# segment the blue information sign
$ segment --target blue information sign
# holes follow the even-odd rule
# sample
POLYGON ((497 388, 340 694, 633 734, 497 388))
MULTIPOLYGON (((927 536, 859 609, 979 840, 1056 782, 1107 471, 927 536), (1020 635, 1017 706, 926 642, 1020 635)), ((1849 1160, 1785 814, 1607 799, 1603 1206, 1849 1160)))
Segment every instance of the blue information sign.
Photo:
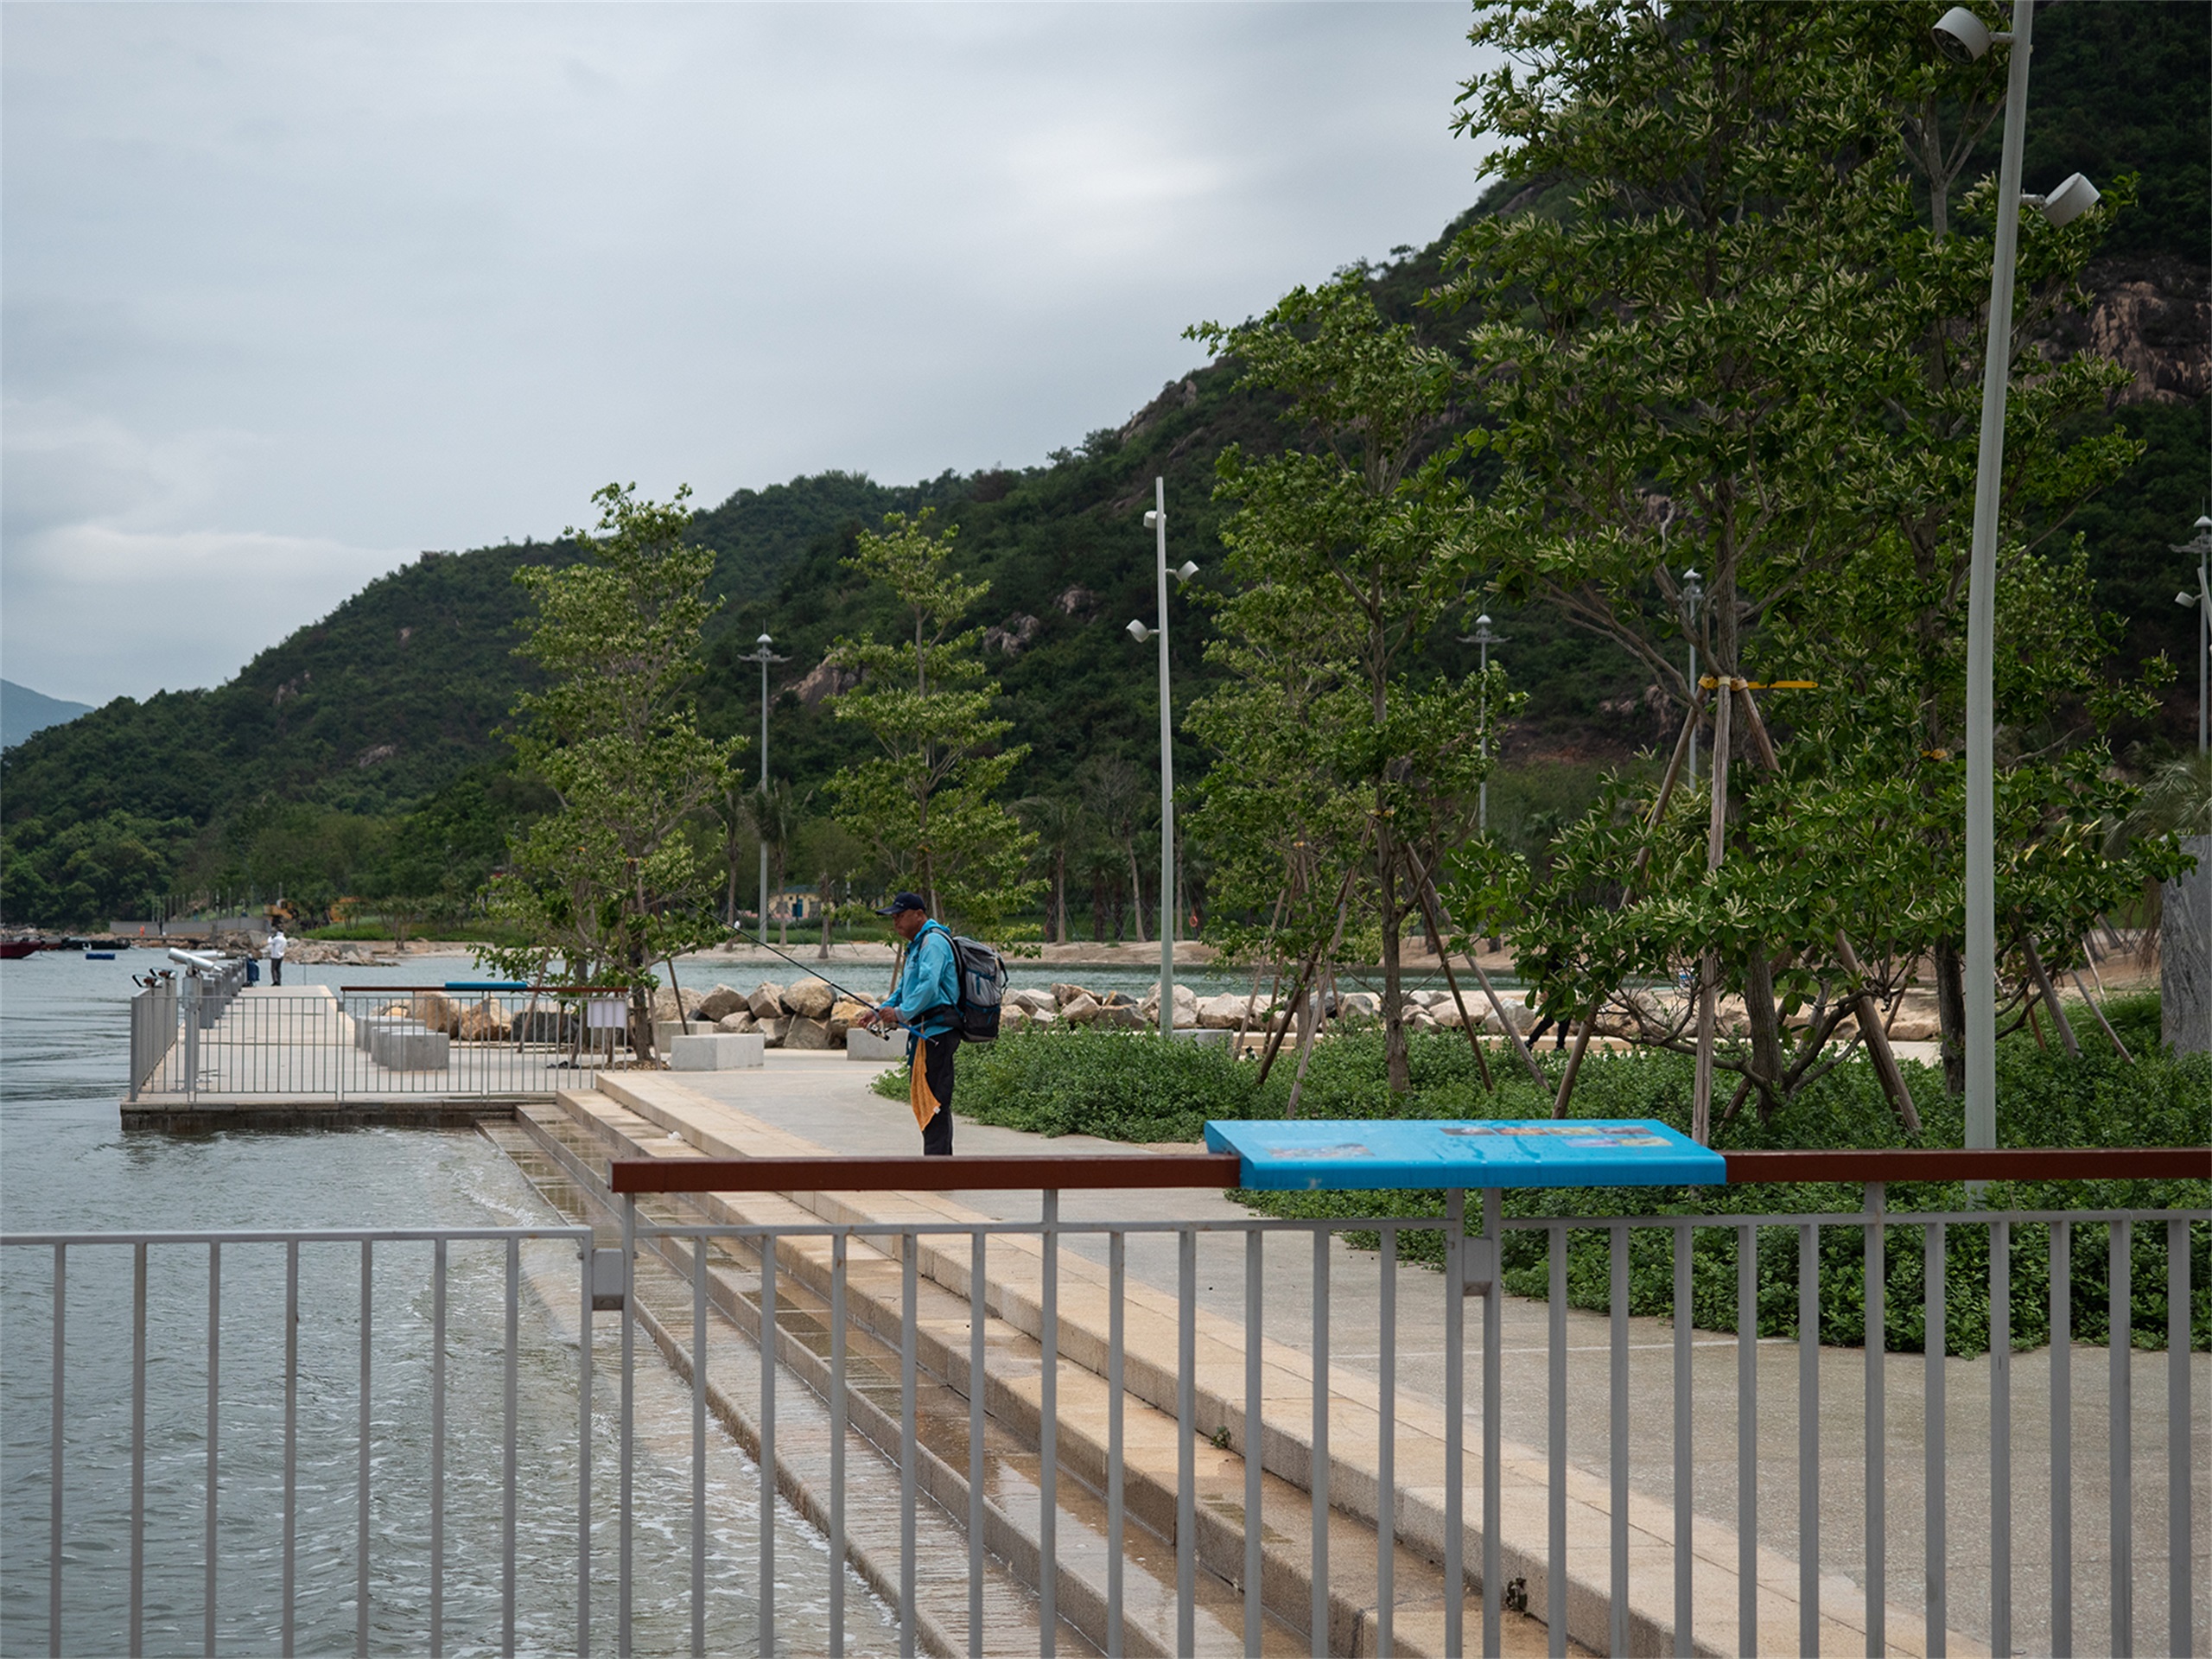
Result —
POLYGON ((1213 1121, 1205 1126, 1209 1150, 1234 1152, 1243 1160, 1242 1185, 1253 1190, 1338 1190, 1725 1184, 1726 1160, 1653 1120, 1545 1120, 1441 1121, 1213 1121))

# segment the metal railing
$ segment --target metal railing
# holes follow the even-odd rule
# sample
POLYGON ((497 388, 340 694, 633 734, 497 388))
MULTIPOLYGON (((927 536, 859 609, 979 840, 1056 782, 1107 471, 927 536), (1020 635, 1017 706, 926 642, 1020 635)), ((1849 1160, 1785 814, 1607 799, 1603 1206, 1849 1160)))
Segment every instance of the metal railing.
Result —
POLYGON ((579 1071, 628 1059, 627 1003, 606 993, 355 987, 218 993, 214 982, 188 976, 181 984, 144 990, 131 1002, 131 1103, 149 1095, 184 1098, 296 1096, 328 1102, 402 1096, 474 1096, 546 1094, 576 1082, 579 1071))
MULTIPOLYGON (((2193 1430, 2192 1258, 2212 1233, 2209 1211, 1891 1212, 1877 1182, 1862 1212, 1509 1218, 1500 1192, 1450 1193, 1443 1217, 1131 1221, 1064 1217, 1062 1189, 1231 1185, 1235 1160, 1199 1154, 1055 1159, 616 1160, 598 1192, 623 1246, 594 1250, 588 1227, 8 1236, 7 1558, 48 1583, 44 1624, 19 1602, 0 1647, 149 1650, 149 1574, 164 1611, 153 1646, 443 1650, 445 1645, 644 1651, 1052 1650, 1074 1636, 1109 1652, 1257 1650, 1292 1630, 1313 1652, 1500 1651, 1507 1618, 1540 1617, 1554 1654, 1573 1640, 1610 1651, 1945 1651, 1973 1581, 1993 1649, 2190 1652, 2203 1637, 2193 1529, 2203 1440, 2193 1430), (924 1193, 996 1187, 1041 1192, 1038 1220, 982 1219, 930 1200, 893 1219, 683 1220, 665 1194, 924 1193), (2108 1345, 2104 1421, 2081 1421, 2071 1258, 2102 1249, 2111 1330, 2128 1332, 2162 1243, 2166 1353, 2108 1345), (1662 1344, 1631 1337, 1631 1273, 1662 1239, 1676 1310, 1713 1274, 1713 1234, 1732 1243, 1736 1334, 1719 1338, 1676 1319, 1662 1344), (1944 1338, 1961 1238, 1986 1243, 1990 1348, 1973 1446, 1945 1432, 1964 1407, 1944 1338), (2013 1294, 2031 1242, 2048 1251, 2048 1439, 2030 1450, 2014 1434, 2013 1294), (1371 1371, 1332 1363, 1332 1283, 1351 1232, 1372 1236, 1377 1265, 1371 1371), (1925 1405, 1916 1541, 1891 1499, 1892 1393, 1910 1380, 1925 1405), (1923 1356, 1892 1363, 1885 1337, 1893 1256, 1922 1262, 1923 1356), (1796 1336, 1760 1341, 1762 1243, 1796 1242, 1796 1336), (1821 1294, 1857 1278, 1864 1353, 1821 1348, 1821 1294), (619 1388, 595 1399, 591 1306, 622 1311, 619 1388), (1603 1314, 1569 1306, 1580 1235, 1603 1239, 1603 1314), (668 1373, 638 1361, 638 1337, 662 1346, 687 1386, 689 1413, 648 1408, 668 1373), (1734 1485, 1717 1505, 1699 1481, 1698 1447, 1732 1440, 1734 1485), (1442 1274, 1402 1307, 1401 1269, 1426 1237, 1440 1243, 1442 1274), (240 1258, 261 1258, 258 1320, 225 1299, 240 1258), (2015 1545, 2048 1541, 2048 1604, 2028 1596, 2015 1545), (710 1415, 731 1432, 751 1465, 711 1473, 710 1415), (1853 1372, 1864 1402, 1854 1433, 1823 1408, 1853 1372), (777 1540, 801 1520, 829 1543, 817 1568, 777 1540), (1306 1317, 1287 1327, 1266 1306, 1303 1274, 1306 1317), (1534 1252, 1549 1294, 1533 1304, 1504 1291, 1534 1252), (1837 1230, 1859 1238, 1842 1281, 1821 1241, 1837 1230), (1441 1374, 1433 1398, 1412 1378, 1435 1334, 1441 1374), (2107 1523, 2075 1507, 2089 1476, 2101 1475, 2107 1523), (964 1600, 941 1570, 950 1548, 965 1552, 964 1600), (745 1482, 759 1489, 747 1525, 726 1512, 745 1482), (1697 1355, 1732 1348, 1733 1389, 1697 1355), (183 1312, 204 1262, 204 1330, 183 1312), (1734 1591, 1733 1620, 1715 1612, 1707 1577, 1734 1591), (1850 1495, 1857 1539, 1839 1536, 1834 1505, 1850 1495), (470 1543, 457 1547, 453 1505, 467 1492, 470 1543), (391 1267, 410 1249, 429 1255, 420 1280, 391 1267), (1603 1386, 1581 1373, 1583 1348, 1604 1353, 1603 1386), (1540 1408, 1541 1450, 1514 1439, 1540 1408), (1919 1593, 1901 1601, 1907 1542, 1919 1593), (50 1259, 44 1297, 23 1259, 50 1259), (2038 1494, 2044 1522, 2014 1525, 2038 1494)), ((2069 1154, 2075 1174, 2205 1174, 2212 1154, 2069 1154)), ((2018 1174, 1982 1153, 1981 1178, 2018 1174)))

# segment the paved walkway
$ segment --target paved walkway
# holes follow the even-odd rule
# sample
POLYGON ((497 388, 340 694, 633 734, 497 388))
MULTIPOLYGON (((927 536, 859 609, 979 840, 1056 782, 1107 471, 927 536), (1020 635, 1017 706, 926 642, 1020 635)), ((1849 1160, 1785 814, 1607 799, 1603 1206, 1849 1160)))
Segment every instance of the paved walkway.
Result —
MULTIPOLYGON (((916 1151, 918 1141, 905 1103, 876 1097, 867 1086, 879 1068, 836 1056, 772 1053, 762 1070, 684 1075, 670 1082, 833 1152, 869 1155, 916 1151)), ((1950 1606, 1953 1647, 1986 1640, 1991 1627, 1989 1366, 1987 1359, 1946 1363, 1950 1606)), ((2050 1366, 2047 1352, 2015 1355, 2012 1368, 2013 1563, 2010 1600, 2016 1645, 2029 1652, 2049 1648, 2050 1366)), ((1864 1582, 1866 1355, 1839 1348, 1821 1353, 1820 1545, 1829 1607, 1864 1582)), ((1923 1362, 1896 1355, 1885 1365, 1887 1565, 1891 1641, 1916 1650, 1924 1593, 1923 1362)), ((2082 1650, 2109 1645, 2108 1354, 2077 1347, 2073 1357, 2075 1630, 2082 1650)), ((2137 1353, 2132 1367, 2135 1638, 2139 1651, 2166 1651, 2167 1357, 2137 1353)), ((1694 1358, 1694 1488, 1700 1562, 1733 1562, 1736 1346, 1732 1335, 1699 1334, 1694 1358)), ((1631 1489, 1672 1523, 1672 1325, 1664 1319, 1630 1320, 1630 1384, 1631 1489)), ((1796 1344, 1760 1344, 1760 1541, 1783 1559, 1798 1547, 1796 1344)), ((1609 1332, 1603 1316, 1574 1312, 1568 1318, 1567 1458, 1579 1476, 1602 1494, 1609 1473, 1609 1332)), ((1547 1446, 1546 1310, 1541 1303, 1507 1297, 1503 1307, 1503 1433, 1541 1471, 1547 1446)), ((1379 1368, 1380 1256, 1332 1243, 1329 1351, 1336 1372, 1373 1382, 1379 1368)), ((1399 1274, 1397 1382, 1402 1402, 1441 1407, 1441 1278, 1409 1266, 1399 1274)), ((1249 1213, 1213 1192, 1066 1192, 1063 1220, 1238 1220, 1249 1213)), ((1269 1244, 1262 1298, 1268 1338, 1311 1353, 1313 1255, 1301 1240, 1269 1244)), ((1199 1235, 1200 1305, 1240 1332, 1244 1308, 1243 1243, 1236 1237, 1199 1235)), ((1073 1136, 1053 1140, 961 1121, 961 1153, 1126 1152, 1127 1146, 1073 1136)), ((1173 1295, 1176 1265, 1173 1237, 1135 1236, 1128 1248, 1131 1280, 1173 1295)), ((1700 1636, 1729 1646, 1735 1630, 1732 1580, 1724 1599, 1701 1563, 1700 1636)), ((1034 1219, 1036 1193, 956 1193, 957 1202, 992 1217, 1034 1219)), ((2191 1446, 2196 1514, 2212 1507, 2212 1437, 2199 1428, 2191 1446)), ((2212 1523, 2196 1525, 2197 1628, 2206 1627, 2212 1523)), ((2196 1415, 2212 1395, 2212 1358, 2190 1359, 2196 1415)), ((1480 1376, 1481 1321, 1470 1306, 1468 1376, 1480 1376)), ((1103 1236, 1072 1235, 1067 1250, 1103 1263, 1103 1236)), ((1470 1388, 1467 1443, 1478 1448, 1480 1402, 1470 1388)), ((1603 1533, 1597 1560, 1580 1560, 1575 1577, 1604 1580, 1603 1533)), ((1763 1613, 1763 1637, 1795 1642, 1794 1614, 1785 1631, 1763 1613)), ((1512 1541, 1541 1554, 1541 1535, 1512 1541)))

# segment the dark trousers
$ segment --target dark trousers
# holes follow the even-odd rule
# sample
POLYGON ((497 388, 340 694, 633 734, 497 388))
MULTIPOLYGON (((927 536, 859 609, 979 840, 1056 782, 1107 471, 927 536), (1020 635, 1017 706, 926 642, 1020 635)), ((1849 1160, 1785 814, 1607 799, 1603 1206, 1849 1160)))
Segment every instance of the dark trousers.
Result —
POLYGON ((270 970, 271 987, 281 986, 283 957, 272 957, 268 959, 270 970))
POLYGON ((953 1097, 955 1083, 954 1052, 959 1039, 956 1033, 949 1033, 940 1036, 919 1039, 914 1061, 924 1069, 924 1077, 931 1096, 938 1103, 938 1110, 923 1129, 923 1154, 950 1156, 953 1151, 953 1097))

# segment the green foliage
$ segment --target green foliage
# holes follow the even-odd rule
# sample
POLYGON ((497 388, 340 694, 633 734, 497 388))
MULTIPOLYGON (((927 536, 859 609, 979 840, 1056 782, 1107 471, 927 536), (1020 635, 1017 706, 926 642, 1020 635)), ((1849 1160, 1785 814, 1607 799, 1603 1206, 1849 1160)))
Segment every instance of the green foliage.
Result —
POLYGON ((1196 823, 1212 844, 1224 900, 1267 921, 1254 944, 1294 960, 1344 945, 1349 913, 1371 919, 1383 967, 1383 1016, 1393 1088, 1406 1088, 1398 938, 1439 858, 1465 836, 1484 763, 1485 713, 1510 707, 1500 673, 1487 693, 1474 676, 1456 683, 1418 672, 1419 656, 1463 597, 1468 573, 1450 550, 1462 492, 1446 454, 1423 449, 1446 418, 1456 375, 1452 357, 1382 316, 1361 271, 1315 289, 1297 289, 1259 321, 1235 329, 1204 324, 1192 335, 1241 360, 1249 379, 1288 398, 1286 416, 1306 446, 1254 460, 1233 445, 1220 456, 1218 493, 1240 504, 1222 534, 1236 590, 1221 603, 1221 636, 1209 654, 1237 677, 1192 709, 1192 725, 1219 751, 1196 823))
POLYGON ((529 569, 517 575, 537 604, 520 652, 547 675, 546 688, 520 699, 516 710, 526 723, 514 741, 521 763, 551 790, 557 804, 515 838, 507 874, 493 887, 493 912, 528 943, 480 949, 479 958, 516 978, 543 981, 557 957, 569 982, 630 986, 633 1046, 651 1054, 646 1000, 654 961, 721 935, 711 916, 711 875, 685 830, 688 819, 723 786, 740 741, 712 741, 696 729, 691 692, 702 625, 714 608, 702 592, 712 555, 687 538, 686 489, 666 505, 635 499, 632 488, 609 485, 594 494, 601 512, 588 561, 556 571, 529 569))
POLYGON ((957 627, 988 586, 965 582, 949 565, 955 531, 933 534, 931 509, 912 519, 892 513, 880 535, 862 533, 852 565, 893 593, 912 631, 912 644, 840 640, 828 660, 859 677, 859 685, 835 699, 837 716, 862 725, 876 741, 880 754, 842 769, 829 781, 838 822, 874 850, 893 887, 912 888, 928 899, 931 912, 982 931, 1002 931, 1009 914, 1043 886, 1026 874, 1034 839, 1006 813, 997 797, 1026 750, 1001 744, 1012 722, 991 715, 995 695, 979 647, 982 629, 957 627))
MULTIPOLYGON (((1031 1027, 961 1053, 957 1109, 975 1120, 1046 1135, 1081 1134, 1132 1142, 1195 1142, 1206 1119, 1279 1118, 1290 1089, 1280 1071, 1258 1086, 1255 1066, 1217 1048, 1163 1044, 1138 1033, 1031 1027)), ((1999 1121, 2002 1145, 2090 1147, 2202 1145, 2212 1087, 2212 1056, 2177 1057, 2156 1046, 2157 997, 2116 998, 2110 1011, 2132 1046, 2147 1026, 2134 1065, 2094 1048, 2077 1060, 2014 1039, 1999 1049, 1999 1121)), ((1494 1061, 1496 1092, 1483 1090, 1463 1036, 1452 1032, 1410 1033, 1411 1091, 1392 1095, 1382 1032, 1370 1028, 1315 1045, 1300 1114, 1320 1120, 1539 1118, 1549 1116, 1550 1094, 1494 1061)), ((1859 1186, 1808 1185, 1714 1189, 1581 1188, 1508 1193, 1508 1217, 1859 1212, 1865 1198, 1859 1186)), ((1740 1117, 1716 1140, 1723 1150, 1898 1146, 1894 1120, 1864 1065, 1831 1071, 1772 1126, 1740 1117)), ((1673 1054, 1591 1055, 1573 1103, 1576 1118, 1650 1117, 1688 1129, 1692 1066, 1673 1054)), ((1993 1183, 1989 1208, 2202 1208, 2212 1202, 2212 1181, 1993 1183)), ((1983 1352, 1988 1343, 1987 1231, 1968 1226, 1948 1230, 1947 1345, 1955 1355, 1983 1352)), ((1840 1227, 1822 1233, 1822 1340, 1853 1344, 1864 1339, 1860 1232, 1840 1227)), ((1440 1216, 1444 1195, 1433 1190, 1321 1193, 1240 1192, 1243 1202, 1285 1216, 1440 1216)), ((1921 1348, 1922 1229, 1900 1224, 1886 1231, 1887 1343, 1900 1352, 1921 1348)), ((2048 1339, 2047 1229, 2022 1228, 2012 1242, 2014 1344, 2031 1347, 2048 1339)), ((1735 1235, 1700 1230, 1693 1251, 1696 1324, 1709 1330, 1735 1329, 1735 1235)), ((2163 1347, 2166 1327, 2164 1230, 2139 1226, 2133 1243, 2133 1334, 2137 1346, 2163 1347)), ((1785 1230, 1760 1235, 1760 1335, 1795 1336, 1797 1319, 1796 1242, 1785 1230)), ((2104 1228, 2080 1229, 2071 1250, 2075 1336, 2101 1342, 2107 1328, 2104 1228)), ((1662 1316, 1672 1311, 1671 1243, 1663 1234, 1632 1234, 1631 1313, 1662 1316)), ((1961 1146, 1963 1116, 1935 1068, 1905 1065, 1925 1126, 1924 1145, 1961 1146)), ((1570 1235, 1569 1301, 1579 1307, 1606 1306, 1607 1246, 1601 1234, 1570 1235)), ((2191 1346, 2212 1346, 2212 1225, 2192 1228, 2191 1346)), ((1509 1233, 1504 1262, 1509 1291, 1541 1298, 1548 1293, 1543 1235, 1509 1233)), ((1887 1206, 1897 1216, 1971 1208, 1960 1183, 1891 1186, 1887 1206)), ((1410 1259, 1440 1262, 1438 1236, 1406 1234, 1401 1246, 1410 1259)), ((878 1078, 878 1092, 904 1099, 903 1072, 878 1078)))

